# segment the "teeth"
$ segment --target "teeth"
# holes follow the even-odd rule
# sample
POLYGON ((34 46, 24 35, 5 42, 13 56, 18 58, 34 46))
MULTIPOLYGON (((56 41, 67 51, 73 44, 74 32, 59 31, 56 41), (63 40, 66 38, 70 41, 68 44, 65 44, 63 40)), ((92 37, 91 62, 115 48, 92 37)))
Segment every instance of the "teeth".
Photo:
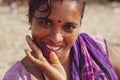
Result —
POLYGON ((48 48, 55 51, 59 49, 61 47, 55 47, 47 45, 46 45, 48 48))

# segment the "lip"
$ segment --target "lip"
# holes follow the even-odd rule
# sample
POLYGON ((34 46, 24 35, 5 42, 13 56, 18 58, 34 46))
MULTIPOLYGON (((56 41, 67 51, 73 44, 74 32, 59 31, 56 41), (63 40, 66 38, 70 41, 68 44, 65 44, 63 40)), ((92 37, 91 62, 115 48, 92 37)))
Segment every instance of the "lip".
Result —
POLYGON ((63 46, 58 44, 54 44, 42 43, 41 46, 43 52, 49 54, 51 53, 49 52, 55 52, 56 54, 59 53, 59 52, 63 46))
POLYGON ((59 46, 53 46, 46 44, 45 45, 46 47, 52 51, 54 51, 54 52, 59 50, 61 47, 59 46))

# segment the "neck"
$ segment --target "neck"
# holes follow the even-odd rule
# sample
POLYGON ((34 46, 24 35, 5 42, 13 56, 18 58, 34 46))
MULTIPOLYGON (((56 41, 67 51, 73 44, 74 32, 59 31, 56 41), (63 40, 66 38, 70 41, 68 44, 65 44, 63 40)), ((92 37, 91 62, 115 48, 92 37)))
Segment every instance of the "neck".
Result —
POLYGON ((70 57, 70 50, 69 50, 65 53, 63 54, 66 54, 61 56, 60 55, 59 60, 61 63, 63 65, 67 63, 69 63, 70 57))
MULTIPOLYGON (((70 77, 70 52, 68 50, 69 54, 68 52, 66 56, 62 55, 65 57, 59 58, 59 59, 64 68, 65 71, 67 75, 67 80, 71 80, 69 79, 70 77)), ((65 54, 66 54, 66 53, 65 52, 65 54)))

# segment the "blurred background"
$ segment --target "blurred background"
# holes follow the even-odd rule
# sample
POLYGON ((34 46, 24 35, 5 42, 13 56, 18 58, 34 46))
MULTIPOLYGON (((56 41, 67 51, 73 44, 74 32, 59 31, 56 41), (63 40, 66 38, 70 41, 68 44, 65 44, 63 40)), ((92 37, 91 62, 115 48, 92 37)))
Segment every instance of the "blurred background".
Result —
MULTIPOLYGON (((0 0, 0 80, 2 80, 2 78, 7 70, 17 61, 22 59, 25 56, 24 49, 28 48, 28 47, 25 40, 25 36, 28 34, 30 34, 30 31, 28 30, 30 26, 28 23, 27 14, 27 8, 28 10, 27 4, 27 0, 0 0)), ((100 36, 105 37, 110 44, 118 49, 120 49, 120 0, 88 0, 85 11, 83 21, 82 20, 81 32, 85 32, 91 35, 96 36, 100 36)))

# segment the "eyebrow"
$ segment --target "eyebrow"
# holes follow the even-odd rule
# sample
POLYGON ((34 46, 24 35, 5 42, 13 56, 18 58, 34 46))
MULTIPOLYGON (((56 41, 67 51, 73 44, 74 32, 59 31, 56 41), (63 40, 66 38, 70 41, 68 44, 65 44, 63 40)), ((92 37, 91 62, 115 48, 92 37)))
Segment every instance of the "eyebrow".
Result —
POLYGON ((34 16, 35 19, 41 20, 52 21, 50 22, 54 21, 48 18, 46 18, 38 17, 34 16))
POLYGON ((73 22, 67 22, 64 24, 71 25, 79 25, 77 23, 73 22))
POLYGON ((52 21, 50 22, 54 21, 48 18, 38 18, 41 20, 52 21))

